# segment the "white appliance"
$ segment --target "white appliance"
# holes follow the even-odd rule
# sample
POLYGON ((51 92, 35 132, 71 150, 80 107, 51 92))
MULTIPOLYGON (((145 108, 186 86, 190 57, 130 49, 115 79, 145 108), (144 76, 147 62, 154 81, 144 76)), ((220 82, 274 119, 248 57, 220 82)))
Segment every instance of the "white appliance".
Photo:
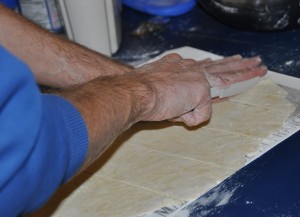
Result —
POLYGON ((105 54, 109 56, 118 50, 121 40, 121 25, 120 18, 121 8, 121 4, 119 0, 59 0, 59 2, 63 17, 68 38, 78 43, 98 52, 105 54))

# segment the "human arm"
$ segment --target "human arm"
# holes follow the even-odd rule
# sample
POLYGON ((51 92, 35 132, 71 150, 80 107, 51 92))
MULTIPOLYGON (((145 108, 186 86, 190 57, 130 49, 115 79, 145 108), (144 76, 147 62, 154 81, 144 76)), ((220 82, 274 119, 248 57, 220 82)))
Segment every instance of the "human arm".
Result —
POLYGON ((0 4, 0 44, 8 50, 28 64, 33 72, 38 83, 43 85, 55 87, 62 87, 85 82, 99 76, 105 76, 124 73, 131 70, 133 68, 129 66, 116 61, 106 56, 86 48, 70 41, 64 38, 51 33, 31 22, 0 4))

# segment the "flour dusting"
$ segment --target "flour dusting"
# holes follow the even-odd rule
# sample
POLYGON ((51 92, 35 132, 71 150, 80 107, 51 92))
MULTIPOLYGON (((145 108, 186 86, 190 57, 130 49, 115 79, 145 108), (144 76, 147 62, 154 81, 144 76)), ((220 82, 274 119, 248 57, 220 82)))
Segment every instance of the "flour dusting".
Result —
POLYGON ((286 65, 290 66, 291 65, 295 62, 291 60, 292 61, 286 61, 285 64, 286 65))

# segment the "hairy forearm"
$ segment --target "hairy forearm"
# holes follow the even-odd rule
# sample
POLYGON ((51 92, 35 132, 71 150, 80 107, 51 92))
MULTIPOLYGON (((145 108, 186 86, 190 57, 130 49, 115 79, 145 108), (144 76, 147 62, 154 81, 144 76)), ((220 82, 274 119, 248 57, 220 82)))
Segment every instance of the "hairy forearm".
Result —
POLYGON ((124 73, 132 69, 131 67, 112 60, 112 59, 74 43, 60 36, 53 34, 29 21, 25 18, 6 8, 0 4, 0 44, 9 50, 29 65, 33 71, 38 83, 49 86, 60 87, 85 82, 99 76, 104 76, 124 73))
POLYGON ((82 169, 91 163, 105 151, 114 140, 118 136, 132 125, 143 118, 143 114, 150 108, 153 101, 153 92, 148 84, 137 76, 132 71, 124 75, 99 78, 96 79, 79 87, 75 86, 65 90, 61 90, 60 95, 68 99, 80 112, 87 126, 89 137, 89 148, 87 157, 82 169))

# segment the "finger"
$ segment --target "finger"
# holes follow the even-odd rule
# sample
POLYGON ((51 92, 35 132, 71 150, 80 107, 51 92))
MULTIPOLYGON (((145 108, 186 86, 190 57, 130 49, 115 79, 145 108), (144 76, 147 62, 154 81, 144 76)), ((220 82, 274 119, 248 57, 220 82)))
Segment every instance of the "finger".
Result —
POLYGON ((260 57, 253 57, 251 58, 245 58, 238 61, 228 62, 221 64, 213 65, 205 68, 207 72, 211 74, 228 72, 233 71, 237 71, 244 70, 248 68, 252 68, 260 65, 261 63, 262 62, 260 57))
POLYGON ((243 81, 256 77, 260 77, 266 74, 267 72, 267 67, 265 66, 258 66, 260 67, 256 67, 249 69, 231 72, 226 72, 218 74, 219 75, 213 74, 206 74, 207 79, 212 87, 225 87, 231 85, 231 84, 243 81))
POLYGON ((258 76, 260 77, 266 74, 267 72, 267 67, 265 66, 259 66, 261 67, 257 67, 249 69, 238 71, 237 71, 233 73, 224 73, 224 76, 223 76, 225 79, 230 81, 234 83, 237 82, 247 80, 258 76))
POLYGON ((213 103, 220 103, 226 101, 228 101, 228 97, 221 98, 217 97, 215 98, 214 98, 210 101, 213 103))
POLYGON ((211 116, 211 104, 212 103, 208 102, 206 104, 196 108, 192 111, 181 116, 182 119, 184 123, 188 126, 196 126, 208 120, 211 116))
POLYGON ((179 117, 172 119, 170 119, 170 121, 175 122, 182 122, 186 124, 188 126, 196 126, 208 120, 211 116, 211 105, 210 101, 205 104, 206 105, 201 105, 201 107, 198 107, 196 108, 192 111, 184 114, 179 117))
POLYGON ((230 62, 238 61, 242 59, 242 56, 240 55, 234 55, 232 56, 226 57, 221 59, 215 60, 213 61, 211 65, 215 65, 222 64, 230 62))
MULTIPOLYGON (((242 59, 242 56, 240 55, 233 55, 235 56, 226 57, 221 59, 215 60, 213 60, 209 58, 212 61, 208 61, 202 62, 204 63, 199 62, 199 66, 205 68, 211 66, 219 65, 220 64, 224 64, 226 63, 238 61, 242 59)), ((212 72, 213 74, 213 71, 212 72)))
POLYGON ((175 53, 170 53, 172 54, 168 54, 160 59, 159 61, 162 62, 175 62, 179 61, 183 59, 179 54, 175 53))

